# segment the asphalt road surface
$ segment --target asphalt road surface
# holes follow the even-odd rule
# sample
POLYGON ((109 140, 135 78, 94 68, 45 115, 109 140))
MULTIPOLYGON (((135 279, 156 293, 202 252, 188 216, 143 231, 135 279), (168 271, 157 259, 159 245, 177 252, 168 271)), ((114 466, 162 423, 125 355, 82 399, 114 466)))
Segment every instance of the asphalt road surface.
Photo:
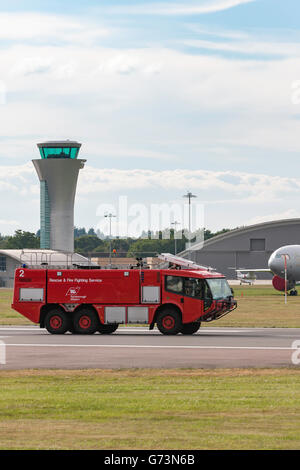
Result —
POLYGON ((33 327, 0 327, 0 362, 6 362, 0 365, 0 370, 57 368, 62 369, 72 369, 99 368, 103 369, 128 368, 192 368, 271 367, 300 367, 300 333, 300 329, 283 329, 201 328, 197 334, 190 336, 179 335, 175 336, 164 336, 155 329, 151 331, 144 327, 120 327, 113 335, 103 335, 97 334, 89 336, 68 334, 62 335, 50 335, 46 330, 33 327))

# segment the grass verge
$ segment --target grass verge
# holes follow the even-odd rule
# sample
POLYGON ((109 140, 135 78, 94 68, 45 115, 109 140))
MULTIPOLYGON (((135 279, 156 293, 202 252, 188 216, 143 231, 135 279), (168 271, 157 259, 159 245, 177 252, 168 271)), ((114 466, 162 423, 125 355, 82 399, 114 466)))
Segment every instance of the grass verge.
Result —
POLYGON ((300 399, 299 394, 300 378, 299 371, 295 369, 265 370, 254 369, 224 370, 132 370, 110 371, 95 370, 91 371, 0 371, 0 449, 174 449, 298 449, 300 445, 300 399))
POLYGON ((1 288, 0 291, 0 325, 32 325, 32 323, 24 317, 12 309, 11 306, 13 298, 13 289, 1 288))
POLYGON ((235 299, 238 301, 238 308, 234 311, 226 316, 222 319, 209 323, 204 323, 203 326, 234 327, 254 327, 261 328, 265 327, 274 328, 286 328, 284 327, 296 328, 300 328, 300 296, 288 296, 286 305, 284 299, 284 294, 274 290, 273 286, 257 286, 233 286, 235 299))

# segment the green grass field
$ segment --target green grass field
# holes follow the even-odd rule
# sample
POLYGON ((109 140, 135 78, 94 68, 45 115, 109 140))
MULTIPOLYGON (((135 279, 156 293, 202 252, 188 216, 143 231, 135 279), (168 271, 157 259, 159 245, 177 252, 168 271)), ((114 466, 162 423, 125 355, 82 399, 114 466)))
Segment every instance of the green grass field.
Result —
MULTIPOLYGON (((150 370, 18 371, 0 371, 0 449, 97 449, 114 450, 137 449, 159 450, 202 449, 298 449, 300 445, 300 371, 295 367, 288 369, 198 370, 150 370)), ((255 327, 300 327, 300 297, 288 297, 288 305, 284 305, 284 297, 270 287, 256 286, 235 286, 234 291, 239 306, 237 310, 220 321, 204 324, 208 326, 255 327)), ((0 289, 0 324, 19 325, 32 324, 10 308, 12 291, 7 289, 0 289)))
POLYGON ((238 303, 238 308, 233 312, 224 318, 214 322, 205 324, 207 326, 240 327, 260 327, 258 328, 268 327, 272 328, 278 327, 283 328, 285 327, 296 328, 300 327, 300 296, 287 296, 287 305, 285 302, 284 294, 275 290, 272 286, 255 285, 253 286, 233 286, 235 297, 238 303))
POLYGON ((32 324, 32 323, 13 310, 11 308, 13 293, 13 289, 0 288, 0 325, 28 325, 32 324))
POLYGON ((0 372, 0 449, 188 449, 298 449, 300 445, 300 398, 299 394, 300 374, 296 369, 279 370, 192 370, 164 371, 158 370, 86 371, 42 371, 0 372))
MULTIPOLYGON (((300 296, 288 297, 288 302, 285 306, 283 294, 273 289, 272 286, 257 286, 234 286, 235 297, 238 302, 238 309, 221 319, 210 323, 203 323, 203 327, 207 326, 212 327, 291 327, 297 328, 300 327, 300 296)), ((31 325, 30 321, 11 309, 12 297, 12 289, 0 289, 0 325, 31 325)))

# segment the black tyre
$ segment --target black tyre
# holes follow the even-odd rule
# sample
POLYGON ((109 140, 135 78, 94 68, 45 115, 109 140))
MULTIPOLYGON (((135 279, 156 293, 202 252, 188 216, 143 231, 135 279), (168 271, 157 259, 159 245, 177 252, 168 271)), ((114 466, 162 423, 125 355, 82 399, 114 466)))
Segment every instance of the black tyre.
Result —
POLYGON ((93 334, 98 330, 99 324, 99 320, 95 312, 91 309, 87 308, 83 308, 75 312, 73 318, 73 327, 72 329, 74 333, 80 334, 84 334, 88 335, 93 334))
POLYGON ((191 335, 197 332, 199 329, 201 325, 201 323, 199 322, 190 322, 192 323, 183 324, 182 326, 181 333, 184 335, 191 335))
POLYGON ((111 334, 116 331, 119 325, 120 324, 101 324, 101 322, 99 327, 98 325, 98 330, 100 333, 101 334, 111 334))
POLYGON ((181 330, 182 328, 182 324, 180 315, 176 310, 170 309, 166 309, 159 313, 159 314, 157 318, 157 326, 160 332, 165 335, 174 335, 178 334, 181 330))
POLYGON ((53 309, 49 311, 46 315, 45 320, 45 326, 48 332, 52 334, 62 334, 66 333, 69 329, 71 324, 69 314, 68 314, 61 309, 57 308, 58 309, 53 309))

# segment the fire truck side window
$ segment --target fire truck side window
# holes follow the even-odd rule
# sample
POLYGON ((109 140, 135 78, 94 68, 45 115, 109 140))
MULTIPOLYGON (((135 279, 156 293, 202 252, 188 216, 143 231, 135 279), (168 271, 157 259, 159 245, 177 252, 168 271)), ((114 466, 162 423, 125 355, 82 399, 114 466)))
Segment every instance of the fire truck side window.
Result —
POLYGON ((208 296, 209 289, 206 283, 203 279, 197 278, 192 278, 176 276, 166 276, 165 281, 165 289, 171 292, 182 295, 195 298, 202 299, 208 296))
POLYGON ((168 291, 173 292, 177 294, 183 294, 183 278, 179 276, 166 276, 165 279, 165 289, 168 291))
POLYGON ((202 279, 196 278, 185 278, 184 281, 184 295, 201 299, 202 298, 204 297, 204 290, 205 284, 202 279))

